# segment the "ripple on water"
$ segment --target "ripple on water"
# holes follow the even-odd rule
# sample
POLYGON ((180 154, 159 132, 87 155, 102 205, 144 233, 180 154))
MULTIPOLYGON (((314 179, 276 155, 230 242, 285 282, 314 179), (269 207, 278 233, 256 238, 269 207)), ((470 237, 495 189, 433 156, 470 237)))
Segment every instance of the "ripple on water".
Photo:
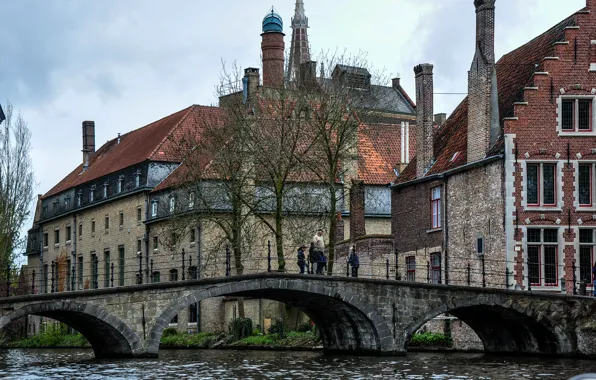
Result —
POLYGON ((476 354, 413 353, 406 357, 388 358, 338 356, 327 357, 318 352, 227 351, 205 350, 162 350, 158 359, 116 360, 94 360, 92 350, 0 350, 0 378, 33 380, 42 379, 70 379, 74 378, 97 379, 176 379, 181 378, 206 379, 364 379, 425 379, 448 380, 462 379, 485 380, 514 379, 566 379, 579 373, 593 371, 596 367, 593 361, 562 359, 510 358, 488 357, 476 354))

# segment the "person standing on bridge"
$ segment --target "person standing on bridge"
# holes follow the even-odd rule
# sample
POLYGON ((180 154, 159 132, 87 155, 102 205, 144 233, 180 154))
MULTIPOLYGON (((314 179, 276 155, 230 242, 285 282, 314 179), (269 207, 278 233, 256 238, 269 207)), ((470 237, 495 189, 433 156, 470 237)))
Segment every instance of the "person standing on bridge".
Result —
POLYGON ((351 267, 352 277, 358 277, 359 259, 359 258, 356 252, 355 246, 353 246, 350 253, 348 257, 348 263, 351 267))
POLYGON ((314 250, 314 254, 316 261, 316 274, 323 274, 323 269, 325 265, 324 260, 324 252, 325 244, 323 236, 323 229, 318 229, 312 240, 314 247, 313 252, 314 250))
POLYGON ((304 250, 307 247, 303 245, 298 248, 297 255, 297 265, 299 266, 300 270, 300 274, 304 274, 304 272, 306 264, 306 259, 305 255, 304 250))
POLYGON ((593 286, 593 296, 596 297, 596 263, 595 261, 593 268, 592 266, 593 286))

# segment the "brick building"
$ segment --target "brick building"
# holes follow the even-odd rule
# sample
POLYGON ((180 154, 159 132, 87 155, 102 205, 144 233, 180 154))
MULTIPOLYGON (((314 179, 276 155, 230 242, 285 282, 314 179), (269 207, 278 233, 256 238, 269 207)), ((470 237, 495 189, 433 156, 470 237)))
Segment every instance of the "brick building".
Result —
MULTIPOLYGON (((210 244, 221 232, 212 224, 185 226, 184 236, 173 245, 166 235, 168 224, 175 213, 193 208, 192 197, 181 196, 178 181, 184 172, 183 156, 177 142, 180 136, 191 135, 200 139, 204 124, 221 122, 221 108, 193 105, 160 120, 112 139, 95 150, 95 124, 91 121, 83 122, 83 160, 75 169, 45 194, 39 196, 33 225, 28 235, 27 250, 29 277, 35 276, 35 292, 55 292, 131 285, 137 283, 176 281, 190 277, 223 275, 225 271, 222 247, 210 244), (217 270, 204 271, 202 266, 209 265, 217 270), (207 257, 216 261, 207 263, 207 257)), ((359 195, 351 213, 349 200, 342 202, 339 208, 344 221, 339 240, 351 238, 351 231, 358 231, 358 235, 377 234, 387 237, 390 232, 390 191, 388 185, 401 165, 405 166, 414 150, 415 134, 409 127, 413 124, 415 106, 395 78, 391 86, 374 85, 361 69, 338 65, 332 77, 316 79, 333 81, 339 78, 365 83, 372 96, 385 100, 375 109, 376 119, 361 127, 368 132, 358 134, 354 160, 350 161, 352 177, 345 179, 345 184, 358 183, 359 195)), ((267 88, 284 85, 284 45, 281 16, 270 12, 264 19, 262 36, 263 76, 261 84, 259 69, 246 69, 246 90, 264 94, 267 88)), ((193 325, 203 329, 213 329, 217 324, 233 315, 233 300, 208 300, 199 305, 191 305, 188 312, 175 321, 182 330, 193 325)), ((247 304, 247 312, 255 321, 275 317, 279 312, 276 307, 256 301, 247 304)), ((297 0, 294 28, 305 28, 304 4, 297 0)), ((302 51, 299 64, 313 67, 313 62, 301 62, 309 56, 302 51)), ((39 319, 31 318, 30 331, 37 331, 39 319)), ((296 247, 293 242, 286 250, 289 257, 296 247)), ((263 246, 256 254, 267 256, 263 246)), ((265 268, 262 259, 258 268, 265 268)), ((300 46, 308 47, 308 40, 300 46)))
POLYGON ((588 0, 586 6, 536 38, 505 55, 495 65, 494 48, 494 18, 495 0, 476 0, 476 52, 469 72, 467 96, 443 125, 435 127, 429 122, 432 111, 432 65, 423 65, 415 67, 418 129, 425 141, 418 143, 416 157, 394 182, 392 201, 393 224, 392 229, 400 256, 401 273, 404 278, 423 281, 507 287, 517 286, 527 289, 561 292, 563 278, 568 292, 572 291, 573 280, 590 281, 596 218, 593 214, 594 148, 593 103, 596 92, 596 46, 594 41, 596 1, 588 0))

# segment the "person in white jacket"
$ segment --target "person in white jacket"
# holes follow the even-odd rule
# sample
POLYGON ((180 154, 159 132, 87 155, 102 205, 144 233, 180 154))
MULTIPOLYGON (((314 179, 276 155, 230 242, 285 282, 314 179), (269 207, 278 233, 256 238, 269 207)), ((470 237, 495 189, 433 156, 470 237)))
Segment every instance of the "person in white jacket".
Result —
POLYGON ((323 269, 325 266, 325 261, 324 252, 325 244, 323 236, 323 230, 319 229, 313 237, 312 241, 314 248, 314 256, 316 260, 316 274, 323 274, 323 269))

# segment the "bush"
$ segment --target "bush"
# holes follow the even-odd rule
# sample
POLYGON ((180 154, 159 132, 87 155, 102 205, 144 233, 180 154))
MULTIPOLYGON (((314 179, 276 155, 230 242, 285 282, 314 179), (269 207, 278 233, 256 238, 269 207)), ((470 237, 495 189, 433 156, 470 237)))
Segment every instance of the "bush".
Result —
POLYGON ((176 328, 171 327, 167 327, 163 332, 162 336, 165 337, 177 335, 178 333, 176 329, 176 328))
POLYGON ((313 327, 310 322, 311 321, 307 321, 299 324, 296 331, 299 332, 306 332, 311 331, 312 327, 313 327))
POLYGON ((253 336, 257 336, 261 335, 261 333, 260 329, 256 328, 254 330, 253 328, 252 335, 253 336))
POLYGON ((419 334, 415 334, 410 341, 410 346, 415 347, 427 347, 431 346, 440 347, 450 347, 452 343, 451 338, 448 337, 442 334, 427 332, 419 334))
POLYGON ((272 324, 268 330, 269 335, 270 334, 276 334, 283 339, 286 335, 285 323, 283 318, 277 318, 275 322, 275 323, 272 324))
POLYGON ((252 320, 249 318, 237 318, 230 323, 230 333, 233 337, 234 341, 241 340, 252 335, 253 330, 252 325, 252 320))

